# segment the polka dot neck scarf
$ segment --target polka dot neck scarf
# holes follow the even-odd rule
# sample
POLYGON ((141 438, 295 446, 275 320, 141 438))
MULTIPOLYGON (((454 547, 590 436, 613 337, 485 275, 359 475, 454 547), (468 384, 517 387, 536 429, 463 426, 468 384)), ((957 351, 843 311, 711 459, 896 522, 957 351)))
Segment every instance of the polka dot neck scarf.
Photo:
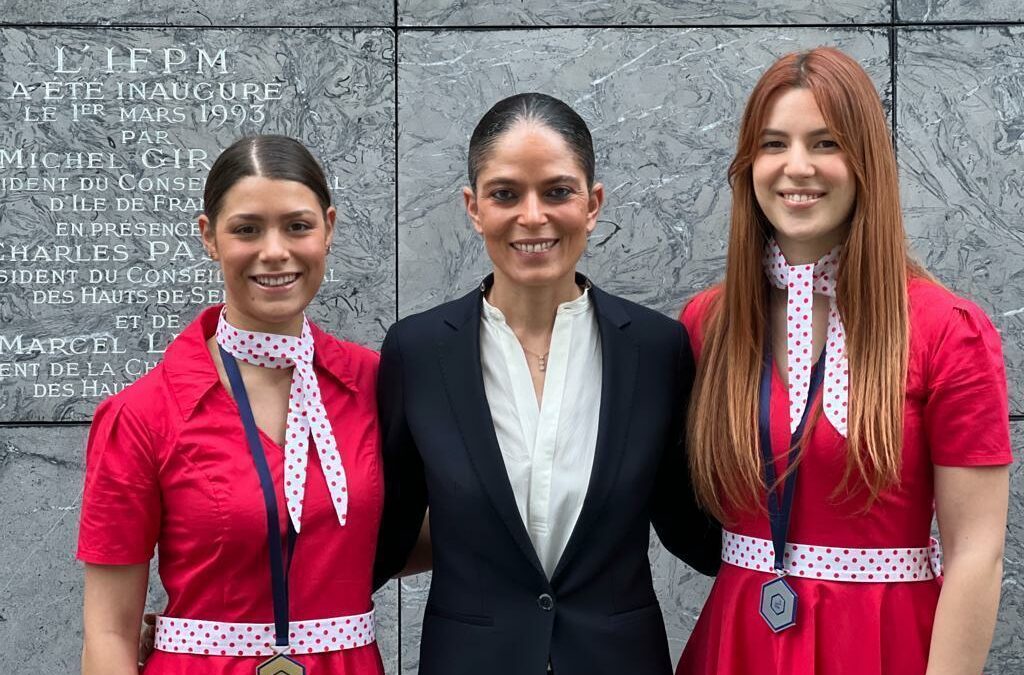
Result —
POLYGON ((811 373, 812 317, 813 293, 829 296, 829 314, 825 355, 827 359, 822 390, 824 413, 831 424, 845 438, 847 434, 848 388, 848 363, 845 351, 845 333, 836 302, 836 287, 840 246, 836 246, 815 263, 802 265, 789 265, 775 239, 767 241, 763 262, 766 275, 773 285, 788 292, 787 315, 787 348, 791 433, 798 426, 807 405, 811 373))
POLYGON ((300 337, 246 331, 230 326, 222 312, 217 327, 216 342, 235 358, 250 364, 275 369, 294 367, 290 391, 284 453, 285 471, 285 495, 290 518, 296 532, 300 532, 308 455, 308 441, 312 436, 339 522, 342 526, 346 523, 348 500, 346 476, 340 455, 322 399, 318 380, 313 368, 314 343, 308 321, 304 320, 300 337))

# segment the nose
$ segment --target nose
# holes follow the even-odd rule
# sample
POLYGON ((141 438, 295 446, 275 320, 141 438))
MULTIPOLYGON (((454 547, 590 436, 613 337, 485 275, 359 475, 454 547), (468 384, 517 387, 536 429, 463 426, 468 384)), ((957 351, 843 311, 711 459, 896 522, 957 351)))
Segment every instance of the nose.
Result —
POLYGON ((525 195, 521 202, 521 210, 519 216, 519 220, 522 225, 526 227, 534 227, 542 225, 546 222, 546 215, 543 208, 543 203, 539 195, 531 191, 525 195))
POLYGON ((811 157, 807 149, 798 144, 793 144, 789 149, 787 153, 785 167, 785 176, 793 178, 804 178, 812 176, 815 170, 811 157))
POLYGON ((262 244, 260 248, 260 259, 264 262, 273 262, 285 260, 289 257, 289 251, 285 237, 277 228, 270 228, 264 233, 262 244))

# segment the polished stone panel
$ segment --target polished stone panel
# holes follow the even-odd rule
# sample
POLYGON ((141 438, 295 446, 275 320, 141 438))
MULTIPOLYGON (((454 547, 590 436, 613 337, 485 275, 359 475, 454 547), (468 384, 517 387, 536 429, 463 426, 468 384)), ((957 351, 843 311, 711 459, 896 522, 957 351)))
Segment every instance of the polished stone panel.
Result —
POLYGON ((4 646, 0 651, 0 671, 17 673, 24 664, 31 664, 33 672, 72 673, 79 667, 81 643, 82 572, 74 557, 83 466, 82 455, 86 433, 86 427, 64 427, 54 429, 20 428, 0 428, 0 533, 0 639, 4 646))
POLYGON ((714 580, 695 571, 663 548, 652 528, 649 554, 656 593, 661 606, 666 628, 671 658, 673 663, 677 662, 698 617, 714 580))
POLYGON ((83 24, 110 25, 205 26, 379 26, 391 24, 395 18, 393 0, 295 0, 285 3, 243 0, 195 0, 185 3, 175 0, 149 0, 145 3, 132 0, 5 0, 3 19, 4 23, 83 24))
POLYGON ((581 267, 603 288, 673 315, 691 293, 712 283, 722 275, 730 198, 726 180, 738 119, 745 99, 762 70, 782 53, 821 44, 836 44, 864 62, 886 99, 890 76, 887 34, 882 30, 738 29, 593 29, 495 32, 411 32, 399 36, 399 311, 403 315, 422 310, 473 288, 489 267, 479 236, 469 227, 462 201, 468 138, 479 117, 497 100, 520 91, 547 91, 571 104, 591 126, 595 141, 598 179, 606 188, 606 202, 581 267))
POLYGON ((1024 63, 1024 28, 975 28, 942 30, 912 29, 898 31, 897 135, 904 211, 914 251, 945 284, 985 308, 1002 334, 1013 412, 1024 411, 1024 390, 1020 384, 1024 373, 1024 239, 1020 225, 1024 206, 1024 63))
POLYGON ((402 610, 399 600, 399 587, 397 581, 393 581, 381 588, 373 597, 375 615, 377 644, 384 664, 385 674, 398 673, 399 665, 399 656, 401 647, 399 639, 400 633, 400 615, 402 610))
POLYGON ((939 22, 962 22, 966 23, 984 21, 1024 21, 1024 5, 1018 0, 896 0, 897 16, 900 21, 916 23, 939 22))
POLYGON ((429 591, 431 575, 429 572, 416 575, 401 579, 401 632, 400 659, 402 675, 415 675, 418 671, 420 640, 422 632, 423 616, 429 591))
POLYGON ((302 140, 322 161, 339 215, 327 276, 308 314, 336 334, 376 348, 395 313, 394 175, 395 167, 394 33, 388 30, 150 30, 0 28, 0 118, 11 121, 0 129, 0 415, 0 421, 86 419, 100 400, 152 367, 169 341, 203 305, 221 301, 223 285, 216 265, 206 259, 195 228, 206 173, 220 150, 245 133, 282 133, 302 140))
POLYGON ((796 23, 813 24, 877 23, 889 21, 891 17, 891 0, 820 0, 812 3, 795 0, 600 0, 560 3, 541 0, 521 0, 514 2, 499 0, 398 0, 399 26, 463 26, 496 25, 506 26, 681 25, 707 24, 718 25, 739 25, 751 23, 780 25, 796 23))

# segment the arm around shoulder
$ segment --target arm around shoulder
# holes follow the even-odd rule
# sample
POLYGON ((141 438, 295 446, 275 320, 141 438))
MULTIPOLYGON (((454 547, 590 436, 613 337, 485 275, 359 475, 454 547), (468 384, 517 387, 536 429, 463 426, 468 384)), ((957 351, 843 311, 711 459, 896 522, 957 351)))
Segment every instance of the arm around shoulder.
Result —
POLYGON ((400 340, 402 324, 395 324, 389 330, 382 346, 377 388, 378 404, 382 434, 382 450, 385 485, 385 497, 374 571, 374 587, 378 588, 403 569, 420 532, 427 504, 426 484, 423 465, 407 419, 405 383, 407 379, 400 340))
POLYGON ((655 488, 651 506, 651 521, 663 545, 672 553, 703 574, 715 575, 720 567, 721 525, 699 507, 692 486, 687 458, 685 426, 695 371, 694 357, 685 328, 679 324, 680 343, 675 374, 675 392, 673 404, 673 416, 668 447, 664 449, 655 482, 655 488))

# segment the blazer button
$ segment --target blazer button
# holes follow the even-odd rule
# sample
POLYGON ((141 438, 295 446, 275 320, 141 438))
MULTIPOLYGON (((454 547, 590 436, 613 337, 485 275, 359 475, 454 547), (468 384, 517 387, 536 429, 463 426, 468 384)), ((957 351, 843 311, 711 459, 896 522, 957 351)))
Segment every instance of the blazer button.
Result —
POLYGON ((537 600, 539 606, 542 610, 547 611, 551 611, 554 607, 554 600, 550 594, 544 593, 539 596, 537 600))

